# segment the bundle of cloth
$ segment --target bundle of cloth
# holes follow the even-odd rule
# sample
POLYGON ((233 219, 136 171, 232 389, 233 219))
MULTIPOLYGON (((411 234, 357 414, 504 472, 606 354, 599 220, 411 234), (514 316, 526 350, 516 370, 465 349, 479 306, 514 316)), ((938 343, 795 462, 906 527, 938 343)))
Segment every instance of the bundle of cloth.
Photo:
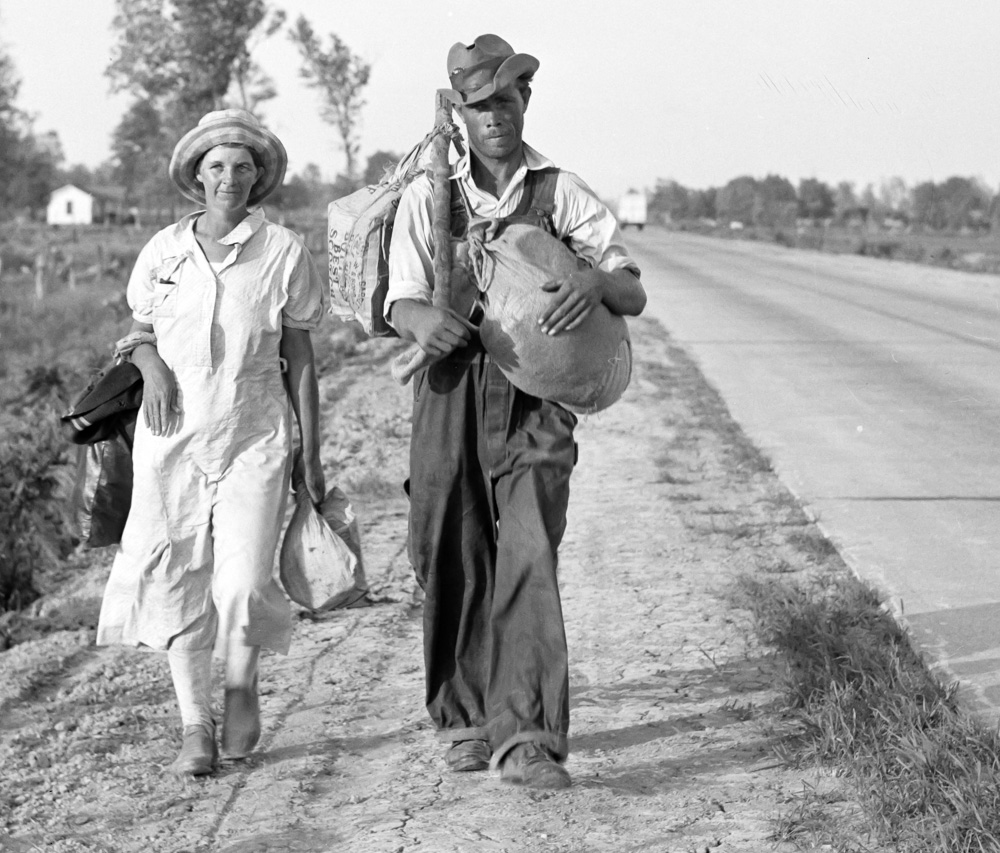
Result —
POLYGON ((620 398, 630 382, 632 366, 631 344, 626 320, 598 304, 578 327, 551 336, 541 331, 537 319, 552 297, 541 285, 575 272, 585 264, 563 242, 534 225, 474 219, 470 224, 467 241, 457 247, 453 276, 459 301, 473 293, 484 309, 478 330, 483 346, 514 386, 537 397, 552 400, 579 414, 590 414, 606 409, 620 398))

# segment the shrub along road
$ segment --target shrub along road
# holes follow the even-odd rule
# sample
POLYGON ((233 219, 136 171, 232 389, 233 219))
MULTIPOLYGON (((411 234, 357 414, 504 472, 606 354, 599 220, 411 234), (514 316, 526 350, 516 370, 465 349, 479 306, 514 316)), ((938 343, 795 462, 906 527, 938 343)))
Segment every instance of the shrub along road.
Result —
POLYGON ((395 386, 387 370, 400 342, 356 340, 341 327, 320 345, 328 481, 341 483, 358 508, 371 593, 369 606, 299 619, 290 656, 262 659, 263 739, 252 757, 201 781, 178 779, 165 772, 179 745, 179 721, 162 655, 93 647, 94 626, 111 553, 77 554, 60 577, 41 578, 45 596, 11 628, 18 643, 0 659, 0 850, 19 851, 349 851, 356 853, 535 851, 743 851, 822 849, 822 834, 808 830, 834 822, 848 835, 858 813, 836 777, 783 759, 801 729, 780 693, 781 662, 755 641, 748 616, 728 603, 727 593, 741 573, 772 576, 844 571, 843 564, 731 420, 716 394, 658 324, 642 319, 631 323, 637 366, 624 399, 603 414, 582 419, 578 432, 580 456, 560 565, 571 662, 571 790, 542 793, 505 785, 487 773, 451 774, 422 707, 421 600, 405 555, 406 503, 400 488, 406 469, 410 389, 395 386), (800 805, 809 790, 810 814, 800 805))

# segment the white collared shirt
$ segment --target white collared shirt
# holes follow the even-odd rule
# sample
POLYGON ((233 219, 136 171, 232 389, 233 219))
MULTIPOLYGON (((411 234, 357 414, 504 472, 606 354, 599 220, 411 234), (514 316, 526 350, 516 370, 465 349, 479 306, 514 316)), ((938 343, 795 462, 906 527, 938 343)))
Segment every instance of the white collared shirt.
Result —
MULTIPOLYGON (((426 303, 432 302, 433 281, 432 214, 432 184, 427 174, 417 177, 404 191, 395 217, 389 257, 389 286, 385 306, 385 314, 388 321, 392 304, 399 299, 411 299, 426 303)), ((638 275, 639 270, 624 245, 617 221, 612 213, 583 180, 573 173, 561 170, 556 181, 553 217, 557 237, 568 239, 572 249, 594 267, 609 272, 624 268, 630 269, 638 275)), ((468 152, 453 165, 452 180, 461 181, 475 216, 489 218, 502 218, 514 214, 523 196, 525 178, 528 171, 552 167, 556 164, 524 143, 522 163, 499 199, 477 187, 472 177, 468 152)))

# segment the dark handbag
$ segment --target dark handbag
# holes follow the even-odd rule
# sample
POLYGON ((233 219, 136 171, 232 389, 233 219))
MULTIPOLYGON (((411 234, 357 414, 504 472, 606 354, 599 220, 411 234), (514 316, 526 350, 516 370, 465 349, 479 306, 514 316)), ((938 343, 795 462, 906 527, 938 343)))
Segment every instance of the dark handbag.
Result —
POLYGON ((82 545, 87 548, 102 547, 119 543, 130 510, 133 484, 132 447, 137 411, 133 409, 114 420, 114 432, 104 440, 81 445, 78 450, 77 471, 71 500, 72 514, 82 545))
POLYGON ((67 413, 60 418, 66 429, 70 441, 79 446, 76 475, 71 501, 72 516, 82 545, 88 548, 102 547, 119 543, 131 505, 133 474, 131 453, 135 427, 143 391, 141 372, 132 363, 123 361, 112 365, 95 376, 67 413))
POLYGON ((97 374, 75 402, 69 412, 59 418, 66 428, 70 442, 76 444, 87 445, 104 441, 120 433, 117 422, 130 417, 134 426, 135 412, 141 405, 143 384, 141 373, 131 362, 124 361, 113 365, 97 374))

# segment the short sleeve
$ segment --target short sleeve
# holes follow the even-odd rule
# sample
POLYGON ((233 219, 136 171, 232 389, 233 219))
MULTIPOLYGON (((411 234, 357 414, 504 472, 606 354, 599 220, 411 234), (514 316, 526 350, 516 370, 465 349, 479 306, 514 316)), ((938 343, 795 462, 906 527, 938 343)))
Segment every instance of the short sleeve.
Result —
POLYGON ((126 289, 126 300, 132 312, 133 319, 141 323, 151 325, 153 321, 154 273, 156 265, 156 254, 151 241, 143 247, 132 269, 126 289))
POLYGON ((288 297, 282 312, 282 325, 287 327, 312 331, 320 325, 324 308, 324 287, 311 254, 305 246, 296 241, 292 250, 293 254, 288 282, 288 297))

